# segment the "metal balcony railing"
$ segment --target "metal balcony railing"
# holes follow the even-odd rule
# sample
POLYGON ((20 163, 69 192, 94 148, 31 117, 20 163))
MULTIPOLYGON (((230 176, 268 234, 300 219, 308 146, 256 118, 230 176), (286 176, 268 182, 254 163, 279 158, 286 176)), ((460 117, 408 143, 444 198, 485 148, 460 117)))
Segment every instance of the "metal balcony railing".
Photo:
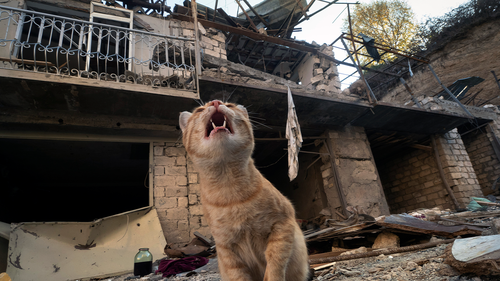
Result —
POLYGON ((83 79, 94 79, 122 83, 142 84, 154 87, 167 87, 195 91, 196 87, 194 82, 195 68, 194 39, 170 36, 104 24, 9 7, 0 6, 0 69, 8 69, 68 76, 83 79))

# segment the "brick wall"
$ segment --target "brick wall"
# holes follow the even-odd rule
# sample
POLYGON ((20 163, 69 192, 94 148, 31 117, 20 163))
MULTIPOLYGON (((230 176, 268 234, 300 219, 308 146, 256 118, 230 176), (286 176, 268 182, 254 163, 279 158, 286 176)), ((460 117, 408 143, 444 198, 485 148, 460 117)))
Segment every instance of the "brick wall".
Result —
POLYGON ((433 154, 428 151, 413 149, 410 148, 393 156, 379 165, 379 172, 391 213, 401 213, 406 212, 420 208, 427 208, 440 207, 444 209, 453 207, 446 191, 442 183, 438 168, 433 154))
POLYGON ((168 143, 154 143, 154 179, 153 183, 154 197, 154 204, 157 209, 160 222, 162 226, 164 234, 169 244, 182 244, 187 243, 194 237, 192 232, 197 231, 205 235, 209 234, 209 230, 206 222, 203 218, 203 214, 199 200, 199 194, 198 173, 192 168, 192 164, 187 157, 185 149, 168 143))
POLYGON ((461 206, 464 207, 470 202, 470 197, 475 196, 483 196, 476 174, 462 140, 456 129, 455 129, 447 133, 442 137, 436 138, 440 157, 447 180, 461 206))
MULTIPOLYGON (((399 213, 411 211, 420 208, 427 208, 438 207, 455 209, 441 179, 435 158, 432 151, 409 149, 404 152, 395 155, 379 163, 378 167, 385 193, 392 213, 399 213)), ((435 139, 446 179, 462 208, 468 204, 471 196, 482 196, 482 192, 477 179, 476 174, 461 138, 455 129, 435 139)))
POLYGON ((462 136, 463 141, 470 158, 478 180, 484 195, 487 195, 493 193, 492 186, 494 182, 500 175, 500 162, 497 158, 485 127, 483 129, 472 132, 462 136))

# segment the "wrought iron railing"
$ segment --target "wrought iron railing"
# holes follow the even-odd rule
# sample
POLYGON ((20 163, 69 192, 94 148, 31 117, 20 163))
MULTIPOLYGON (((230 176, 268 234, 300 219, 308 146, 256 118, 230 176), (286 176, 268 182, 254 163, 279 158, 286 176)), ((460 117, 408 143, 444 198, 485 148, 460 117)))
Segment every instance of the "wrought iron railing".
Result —
POLYGON ((148 85, 154 87, 166 87, 190 90, 195 90, 194 76, 195 68, 194 39, 170 36, 93 22, 86 21, 15 8, 0 6, 0 68, 68 76, 84 79, 93 79, 124 83, 130 83, 148 85))

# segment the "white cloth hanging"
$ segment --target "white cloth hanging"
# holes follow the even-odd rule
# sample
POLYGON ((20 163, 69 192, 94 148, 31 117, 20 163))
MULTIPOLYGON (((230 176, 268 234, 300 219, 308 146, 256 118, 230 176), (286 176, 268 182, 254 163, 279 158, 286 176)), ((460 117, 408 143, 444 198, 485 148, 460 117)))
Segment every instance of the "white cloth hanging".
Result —
POLYGON ((289 169, 288 173, 289 175, 290 181, 294 180, 297 176, 299 167, 298 159, 298 155, 303 141, 301 133, 300 127, 296 113, 291 91, 288 86, 288 114, 286 128, 286 137, 288 140, 288 163, 289 169))

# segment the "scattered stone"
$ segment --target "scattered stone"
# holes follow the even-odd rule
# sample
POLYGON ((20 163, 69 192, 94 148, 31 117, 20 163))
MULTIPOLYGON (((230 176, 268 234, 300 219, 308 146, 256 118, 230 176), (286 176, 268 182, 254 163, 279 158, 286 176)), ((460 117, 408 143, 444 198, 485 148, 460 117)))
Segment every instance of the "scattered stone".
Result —
POLYGON ((388 232, 384 231, 378 235, 372 247, 373 249, 392 248, 396 248, 400 246, 400 240, 398 236, 390 232, 388 232))
POLYGON ((366 247, 360 247, 360 248, 353 250, 345 252, 339 255, 342 255, 340 256, 345 255, 358 254, 362 253, 366 253, 368 251, 366 247))

